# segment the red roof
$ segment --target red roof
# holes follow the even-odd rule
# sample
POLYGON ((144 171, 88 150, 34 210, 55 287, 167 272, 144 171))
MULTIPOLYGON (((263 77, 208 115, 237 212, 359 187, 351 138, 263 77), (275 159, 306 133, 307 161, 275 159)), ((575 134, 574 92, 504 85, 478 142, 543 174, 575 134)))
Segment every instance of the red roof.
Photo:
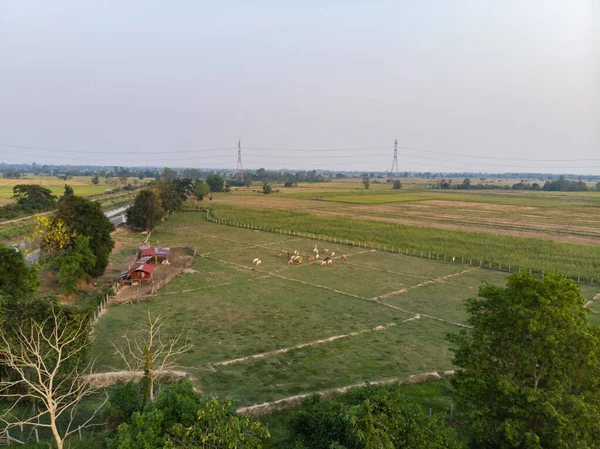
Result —
POLYGON ((139 266, 133 271, 142 271, 150 274, 151 273, 157 268, 156 266, 148 264, 144 264, 144 265, 139 266))
POLYGON ((153 256, 154 254, 154 249, 152 248, 148 248, 143 250, 142 249, 141 255, 142 257, 147 256, 153 256))
POLYGON ((138 265, 130 269, 127 273, 127 275, 131 275, 133 272, 138 271, 142 271, 146 273, 150 274, 158 267, 148 264, 141 264, 143 265, 138 265))

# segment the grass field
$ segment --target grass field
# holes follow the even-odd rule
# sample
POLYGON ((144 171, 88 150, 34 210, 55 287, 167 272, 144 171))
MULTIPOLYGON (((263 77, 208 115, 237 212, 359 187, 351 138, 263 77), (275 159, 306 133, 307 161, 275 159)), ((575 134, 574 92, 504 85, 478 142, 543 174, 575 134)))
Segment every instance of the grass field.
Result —
MULTIPOLYGON (((94 185, 91 181, 92 177, 76 176, 65 181, 55 176, 44 176, 28 175, 19 179, 0 179, 0 198, 9 199, 13 197, 13 186, 21 184, 37 184, 48 188, 52 191, 54 195, 61 196, 64 192, 64 185, 67 184, 72 187, 77 195, 86 196, 102 194, 108 189, 116 187, 118 185, 108 185, 106 179, 100 177, 100 184, 94 185)), ((112 178, 111 182, 117 181, 112 178)), ((133 181, 132 177, 128 182, 133 181)))
MULTIPOLYGON (((196 379, 204 392, 233 398, 241 405, 276 400, 284 397, 363 382, 406 377, 413 374, 452 369, 445 334, 459 331, 466 319, 463 307, 464 299, 475 296, 482 281, 503 284, 504 274, 478 268, 346 246, 207 223, 202 214, 182 213, 170 218, 152 234, 152 242, 160 245, 197 247, 198 255, 192 267, 197 272, 182 274, 165 287, 153 301, 136 304, 110 305, 96 325, 95 353, 99 369, 107 371, 121 368, 109 342, 118 343, 125 332, 134 330, 145 321, 147 311, 165 316, 167 333, 179 333, 183 328, 194 346, 181 362, 196 379), (281 249, 310 252, 315 244, 349 256, 346 263, 337 260, 330 266, 307 264, 289 267, 276 253, 281 249), (252 262, 253 257, 261 257, 262 266, 254 269, 252 262), (248 360, 232 360, 265 353, 264 357, 248 360), (318 342, 336 336, 345 336, 328 342, 318 342), (289 351, 268 353, 284 349, 289 351)), ((584 293, 589 300, 598 292, 598 288, 586 287, 584 293)))

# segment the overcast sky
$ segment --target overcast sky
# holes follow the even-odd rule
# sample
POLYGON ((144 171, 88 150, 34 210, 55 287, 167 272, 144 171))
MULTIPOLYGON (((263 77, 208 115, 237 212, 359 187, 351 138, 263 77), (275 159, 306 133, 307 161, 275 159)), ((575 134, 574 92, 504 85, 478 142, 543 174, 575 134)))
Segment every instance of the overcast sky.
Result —
POLYGON ((399 141, 399 150, 400 171, 512 171, 600 173, 600 1, 591 0, 358 1, 354 0, 250 1, 164 1, 0 0, 0 144, 40 148, 30 149, 0 146, 0 161, 15 162, 236 168, 238 138, 242 141, 244 167, 390 170, 395 137, 399 141))

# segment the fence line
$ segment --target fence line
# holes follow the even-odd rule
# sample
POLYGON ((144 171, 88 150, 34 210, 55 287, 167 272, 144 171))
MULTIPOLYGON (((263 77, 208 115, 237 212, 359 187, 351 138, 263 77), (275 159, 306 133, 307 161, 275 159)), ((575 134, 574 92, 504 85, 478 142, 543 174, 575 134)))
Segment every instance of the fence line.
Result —
MULTIPOLYGON (((417 257, 449 263, 453 263, 479 267, 494 271, 512 273, 524 269, 543 278, 543 272, 509 264, 495 263, 488 260, 467 258, 463 256, 449 256, 445 254, 412 250, 408 248, 401 248, 370 242, 363 242, 318 234, 285 230, 266 226, 235 222, 230 220, 224 220, 211 216, 209 210, 198 210, 197 212, 206 212, 206 217, 207 221, 217 224, 241 228, 251 229, 260 231, 305 238, 363 248, 369 248, 381 251, 417 257)), ((581 276, 570 276, 564 272, 565 277, 574 281, 580 284, 586 284, 593 285, 598 284, 599 279, 585 278, 581 276)), ((193 212, 193 210, 188 210, 188 212, 193 212)))

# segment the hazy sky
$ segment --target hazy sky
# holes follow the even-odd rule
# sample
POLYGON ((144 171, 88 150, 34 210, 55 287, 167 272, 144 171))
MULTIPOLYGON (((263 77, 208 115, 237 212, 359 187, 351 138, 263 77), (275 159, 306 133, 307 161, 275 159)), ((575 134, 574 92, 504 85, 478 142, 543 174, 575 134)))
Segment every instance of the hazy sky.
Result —
POLYGON ((399 148, 400 171, 514 171, 600 173, 600 4, 599 0, 347 1, 164 1, 0 0, 0 143, 41 148, 28 149, 0 146, 0 161, 55 163, 236 168, 236 141, 242 140, 244 167, 390 170, 395 137, 401 146, 423 150, 399 148))

